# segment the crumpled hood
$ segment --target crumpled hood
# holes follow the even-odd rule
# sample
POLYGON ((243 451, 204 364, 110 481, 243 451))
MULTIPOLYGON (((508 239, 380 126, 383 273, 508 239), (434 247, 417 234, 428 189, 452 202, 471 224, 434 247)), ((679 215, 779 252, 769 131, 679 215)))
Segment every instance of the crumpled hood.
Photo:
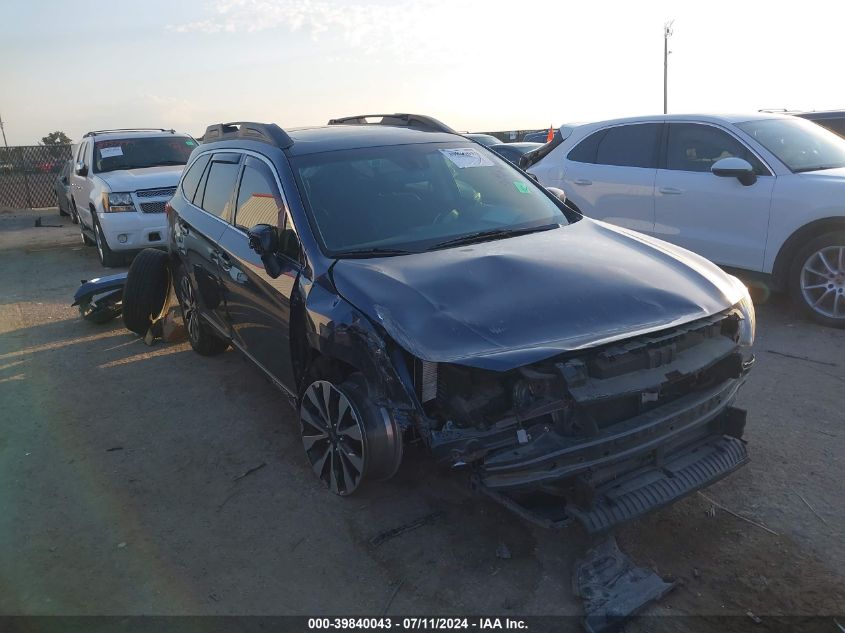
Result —
POLYGON ((425 361, 452 362, 504 371, 562 353, 676 325, 720 312, 740 300, 742 289, 733 278, 708 261, 685 250, 644 235, 585 218, 567 227, 513 238, 405 256, 360 260, 339 260, 331 270, 338 293, 386 330, 402 348, 425 361))
POLYGON ((133 192, 138 190, 159 188, 176 187, 184 167, 167 165, 163 166, 126 170, 118 170, 96 174, 96 176, 105 182, 111 192, 133 192))

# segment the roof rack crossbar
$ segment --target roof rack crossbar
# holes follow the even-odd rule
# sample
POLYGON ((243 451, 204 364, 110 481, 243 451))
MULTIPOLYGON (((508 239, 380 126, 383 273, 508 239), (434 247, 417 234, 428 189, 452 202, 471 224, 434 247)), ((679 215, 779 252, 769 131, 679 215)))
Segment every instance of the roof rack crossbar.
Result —
POLYGON ((174 135, 175 131, 174 129, 155 128, 151 127, 149 128, 121 128, 109 129, 90 131, 85 134, 84 137, 91 137, 99 134, 103 134, 121 132, 140 132, 151 131, 168 132, 174 135))
POLYGON ((285 149, 293 145, 293 139, 280 127, 273 123, 264 123, 240 121, 208 125, 201 142, 206 143, 238 138, 263 142, 285 149))
POLYGON ((420 131, 435 132, 456 133, 451 127, 432 117, 425 115, 402 113, 394 113, 392 114, 366 114, 333 119, 329 120, 328 125, 382 125, 398 127, 406 127, 420 131), (375 121, 368 121, 377 118, 381 120, 375 121))

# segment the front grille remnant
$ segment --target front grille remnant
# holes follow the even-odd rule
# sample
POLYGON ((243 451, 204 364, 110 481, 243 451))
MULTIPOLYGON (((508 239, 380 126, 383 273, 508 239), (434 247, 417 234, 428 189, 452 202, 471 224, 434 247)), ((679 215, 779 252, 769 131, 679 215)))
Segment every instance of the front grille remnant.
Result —
POLYGON ((136 196, 139 198, 151 198, 164 197, 171 198, 175 193, 177 187, 171 187, 169 188, 165 188, 142 190, 136 192, 136 196))
POLYGON ((165 201, 160 201, 158 202, 151 202, 141 203, 140 206, 143 213, 165 213, 165 201))

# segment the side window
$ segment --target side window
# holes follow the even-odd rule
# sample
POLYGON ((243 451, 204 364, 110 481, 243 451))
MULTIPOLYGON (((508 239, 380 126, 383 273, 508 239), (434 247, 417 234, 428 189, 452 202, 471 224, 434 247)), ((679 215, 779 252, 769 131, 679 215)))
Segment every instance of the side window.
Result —
POLYGON ((247 231, 258 224, 267 224, 275 227, 279 227, 279 213, 284 207, 281 196, 270 169, 263 161, 247 156, 239 187, 234 225, 247 231))
POLYGON ((605 165, 622 166, 644 168, 656 168, 658 140, 662 123, 646 123, 640 124, 623 125, 606 129, 603 137, 598 142, 595 163, 605 165))
POLYGON ((226 218, 230 211, 230 203, 234 189, 239 166, 238 162, 229 162, 214 159, 209 167, 201 205, 204 210, 220 218, 226 218))
POLYGON ((197 189, 198 184, 210 159, 210 153, 198 158, 190 167, 183 177, 182 182, 182 188, 183 194, 187 200, 193 200, 197 189))
POLYGON ((592 164, 596 163, 596 158, 599 144, 605 135, 606 130, 601 130, 592 134, 583 140, 570 151, 567 158, 572 161, 592 164))
POLYGON ((280 233, 280 243, 279 252, 294 261, 300 262, 301 252, 301 247, 298 236, 291 220, 290 216, 286 212, 285 217, 284 229, 280 233))
POLYGON ((670 170, 697 172, 709 172, 714 162, 727 157, 736 157, 744 159, 751 163, 758 175, 769 174, 762 164, 743 144, 726 132, 712 126, 690 123, 669 124, 669 129, 666 158, 666 168, 670 170))
POLYGON ((86 150, 87 149, 88 141, 85 141, 80 143, 77 154, 76 161, 77 163, 81 162, 85 162, 86 150))

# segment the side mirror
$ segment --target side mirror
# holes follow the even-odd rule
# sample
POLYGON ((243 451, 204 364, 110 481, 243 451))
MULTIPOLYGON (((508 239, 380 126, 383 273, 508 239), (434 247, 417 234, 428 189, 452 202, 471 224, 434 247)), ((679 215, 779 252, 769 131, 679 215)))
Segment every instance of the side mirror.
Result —
POLYGON ((274 279, 280 276, 282 269, 281 265, 277 256, 277 252, 279 247, 279 238, 277 229, 271 225, 263 224, 258 224, 248 231, 249 244, 250 248, 260 256, 266 272, 274 279))
POLYGON ((715 175, 721 177, 734 177, 738 179, 740 183, 746 186, 752 185, 756 182, 757 178, 753 168, 749 162, 743 159, 735 157, 726 157, 715 162, 711 167, 711 172, 715 175))
POLYGON ((60 180, 62 184, 66 185, 68 184, 68 180, 67 176, 62 176, 60 180))
POLYGON ((554 187, 546 187, 546 190, 557 198, 561 202, 565 204, 567 200, 566 195, 564 191, 558 188, 554 187))
POLYGON ((84 162, 80 162, 76 163, 75 168, 75 173, 80 176, 87 176, 88 172, 88 169, 84 162))

